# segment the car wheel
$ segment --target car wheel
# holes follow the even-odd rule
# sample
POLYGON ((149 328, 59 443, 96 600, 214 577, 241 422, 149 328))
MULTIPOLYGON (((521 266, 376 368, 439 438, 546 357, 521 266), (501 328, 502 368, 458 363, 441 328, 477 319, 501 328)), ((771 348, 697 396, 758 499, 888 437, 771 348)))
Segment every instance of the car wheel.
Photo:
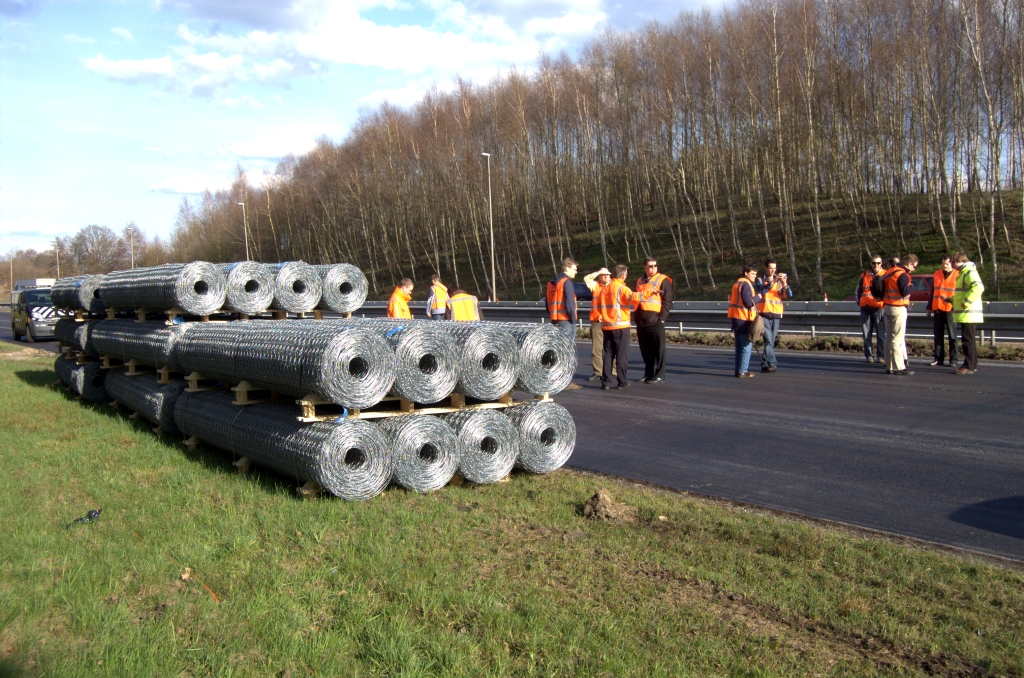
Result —
POLYGON ((33 336, 32 331, 30 326, 26 326, 26 333, 25 337, 27 343, 35 343, 36 341, 35 337, 33 336))

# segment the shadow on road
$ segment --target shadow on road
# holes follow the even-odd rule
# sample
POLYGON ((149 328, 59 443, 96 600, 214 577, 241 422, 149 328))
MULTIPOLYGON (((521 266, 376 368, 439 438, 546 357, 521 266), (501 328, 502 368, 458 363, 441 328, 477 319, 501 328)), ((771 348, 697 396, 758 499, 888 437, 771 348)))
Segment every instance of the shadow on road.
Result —
POLYGON ((1001 498, 963 507, 948 516, 955 522, 1019 539, 1024 539, 1024 495, 1001 498))

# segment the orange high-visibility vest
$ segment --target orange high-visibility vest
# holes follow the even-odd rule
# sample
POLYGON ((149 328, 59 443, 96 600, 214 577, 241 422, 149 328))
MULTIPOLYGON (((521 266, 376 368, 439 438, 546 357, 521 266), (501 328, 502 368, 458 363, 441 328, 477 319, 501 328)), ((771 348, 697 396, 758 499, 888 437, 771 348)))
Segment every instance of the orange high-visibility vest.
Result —
POLYGON ((776 314, 781 317, 783 312, 783 306, 780 292, 781 290, 781 280, 777 279, 763 294, 763 299, 756 306, 758 312, 763 313, 771 313, 776 314))
POLYGON ((623 282, 617 278, 613 278, 610 283, 602 288, 595 294, 593 304, 599 311, 603 331, 610 331, 630 328, 630 315, 633 304, 634 296, 623 282))
POLYGON ((446 308, 449 297, 446 286, 438 282, 432 285, 433 297, 432 305, 428 312, 431 314, 442 313, 446 308))
POLYGON ((668 276, 659 273, 648 279, 647 283, 641 283, 642 278, 638 279, 636 287, 636 292, 643 293, 649 290, 651 294, 650 298, 641 301, 639 305, 639 310, 660 313, 662 309, 662 300, 659 293, 662 283, 666 280, 672 281, 668 276))
POLYGON ((464 292, 460 292, 450 297, 448 304, 451 309, 452 320, 457 321, 479 321, 479 314, 478 301, 477 297, 464 292))
POLYGON ((600 283, 596 283, 597 287, 592 292, 592 297, 590 314, 589 318, 591 322, 600 322, 602 318, 600 310, 598 306, 598 295, 604 287, 600 283))
POLYGON ((934 273, 933 280, 932 305, 930 310, 937 311, 951 312, 953 309, 952 301, 959 272, 955 268, 947 278, 940 268, 934 273))
POLYGON ((865 308, 882 308, 883 304, 882 300, 876 299, 871 293, 871 285, 875 276, 871 271, 867 271, 862 274, 861 283, 861 295, 858 301, 860 307, 865 308))
POLYGON ((567 309, 564 285, 571 282, 570 278, 566 277, 554 282, 549 281, 547 285, 546 298, 551 322, 566 321, 570 320, 567 309))
POLYGON ((387 312, 389 318, 410 319, 412 318, 408 303, 412 296, 406 292, 400 287, 396 287, 389 300, 387 312))
POLYGON ((753 285, 747 278, 740 278, 734 284, 731 291, 729 302, 729 307, 727 317, 746 321, 755 320, 757 313, 756 307, 747 308, 743 304, 741 291, 744 284, 750 286, 753 294, 753 285))
POLYGON ((901 276, 905 274, 909 276, 903 268, 896 266, 886 271, 883 275, 885 294, 883 300, 883 305, 908 307, 910 304, 909 296, 904 297, 900 294, 898 282, 901 276))

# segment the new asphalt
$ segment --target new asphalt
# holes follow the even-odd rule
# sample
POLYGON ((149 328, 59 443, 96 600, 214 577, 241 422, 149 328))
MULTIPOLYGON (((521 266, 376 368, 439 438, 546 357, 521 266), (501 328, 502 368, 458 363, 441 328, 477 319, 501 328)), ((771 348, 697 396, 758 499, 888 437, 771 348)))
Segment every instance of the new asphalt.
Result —
MULTIPOLYGON (((579 365, 576 382, 584 388, 559 394, 556 399, 574 415, 579 438, 569 466, 660 484, 679 489, 856 525, 1024 561, 1024 364, 984 362, 975 375, 955 376, 949 367, 928 367, 925 361, 912 361, 915 376, 886 376, 884 365, 868 364, 860 356, 801 352, 779 353, 779 371, 744 380, 734 378, 732 350, 668 346, 668 382, 658 385, 632 384, 628 390, 601 391, 599 382, 584 381, 590 374, 590 344, 577 342, 579 365)), ((639 349, 631 347, 630 379, 643 375, 639 349)), ((0 340, 10 341, 10 315, 0 312, 0 340)), ((56 350, 55 342, 39 342, 35 347, 56 350)))

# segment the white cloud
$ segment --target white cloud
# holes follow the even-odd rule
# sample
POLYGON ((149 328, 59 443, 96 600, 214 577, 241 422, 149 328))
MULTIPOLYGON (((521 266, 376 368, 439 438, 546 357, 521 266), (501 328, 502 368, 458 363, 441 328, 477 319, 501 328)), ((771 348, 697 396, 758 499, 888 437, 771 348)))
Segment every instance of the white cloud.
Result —
POLYGON ((202 195, 208 190, 212 193, 230 188, 230 180, 222 177, 211 180, 206 180, 192 176, 177 176, 149 184, 148 190, 155 192, 180 195, 202 195))
POLYGON ((92 44, 96 42, 94 38, 89 37, 85 37, 72 34, 66 34, 63 39, 66 43, 73 44, 77 43, 92 44))
POLYGON ((282 131, 237 143, 225 150, 240 159, 278 160, 290 154, 298 155, 306 153, 315 146, 316 139, 322 132, 309 129, 301 130, 282 131))
POLYGON ((0 247, 5 251, 17 249, 32 249, 41 251, 52 248, 54 238, 71 235, 78 231, 80 226, 71 224, 47 222, 33 217, 24 217, 0 222, 0 247))
POLYGON ((88 70, 112 79, 129 82, 141 81, 158 77, 165 77, 174 75, 174 68, 170 57, 130 60, 111 60, 100 54, 95 57, 85 60, 85 66, 88 70))
POLYGON ((111 32, 122 39, 127 42, 135 43, 136 41, 134 37, 128 29, 116 27, 115 28, 111 28, 111 32))
POLYGON ((425 94, 433 88, 437 88, 440 91, 450 91, 454 85, 447 81, 443 87, 438 87, 435 79, 429 76, 419 78, 407 80, 405 85, 394 88, 376 90, 360 99, 358 103, 367 104, 378 104, 385 101, 403 107, 412 106, 421 100, 425 94))
POLYGON ((575 12, 568 12, 560 17, 546 18, 535 18, 527 21, 525 27, 530 34, 581 35, 591 33, 598 24, 605 20, 606 16, 603 12, 597 12, 593 14, 583 14, 575 12))

